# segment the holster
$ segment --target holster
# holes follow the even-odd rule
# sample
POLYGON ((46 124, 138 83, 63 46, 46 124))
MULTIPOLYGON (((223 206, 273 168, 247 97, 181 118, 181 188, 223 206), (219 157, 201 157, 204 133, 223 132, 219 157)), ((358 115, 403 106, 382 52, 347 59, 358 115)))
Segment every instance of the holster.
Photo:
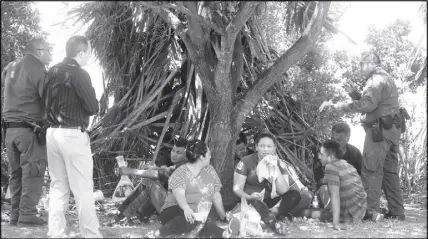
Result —
POLYGON ((46 136, 47 128, 49 127, 42 126, 40 127, 35 129, 35 131, 36 137, 40 145, 46 145, 46 136))
POLYGON ((48 126, 45 125, 41 123, 27 123, 30 124, 33 128, 33 130, 36 136, 36 138, 39 144, 42 145, 46 145, 46 133, 48 126))
POLYGON ((382 121, 380 118, 368 123, 363 123, 363 127, 366 132, 370 129, 372 130, 372 141, 375 142, 382 142, 383 140, 383 128, 382 121))
POLYGON ((404 133, 406 130, 406 120, 409 120, 410 118, 410 116, 407 111, 404 107, 401 107, 399 110, 400 113, 399 114, 400 123, 401 133, 404 133))
MULTIPOLYGON (((384 116, 380 118, 381 126, 382 124, 383 128, 388 130, 392 128, 392 127, 395 122, 395 115, 386 115, 388 116, 384 116)), ((399 125, 396 126, 399 127, 399 125)))

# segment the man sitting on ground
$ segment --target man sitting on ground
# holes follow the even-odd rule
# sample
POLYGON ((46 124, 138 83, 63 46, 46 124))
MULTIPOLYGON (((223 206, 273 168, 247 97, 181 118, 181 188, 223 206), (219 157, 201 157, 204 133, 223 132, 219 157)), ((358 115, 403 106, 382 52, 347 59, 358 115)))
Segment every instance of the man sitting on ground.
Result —
POLYGON ((120 168, 120 173, 123 175, 132 175, 143 178, 139 185, 135 189, 132 193, 118 208, 119 212, 109 224, 111 225, 120 221, 125 217, 129 220, 135 215, 141 221, 147 221, 154 211, 160 212, 161 207, 162 207, 167 196, 167 185, 169 177, 175 169, 187 162, 185 151, 186 150, 187 140, 183 139, 177 139, 170 154, 170 160, 166 157, 158 157, 155 162, 158 167, 151 167, 150 169, 142 170, 124 168, 120 168), (173 167, 167 167, 171 165, 173 167))
POLYGON ((323 193, 323 197, 332 203, 326 203, 326 207, 317 213, 312 212, 310 215, 304 215, 308 217, 319 218, 322 221, 333 221, 333 229, 339 230, 339 222, 352 222, 361 221, 365 214, 367 206, 367 195, 362 184, 361 178, 354 167, 345 160, 341 159, 342 154, 340 144, 333 140, 329 140, 323 143, 319 153, 319 157, 323 166, 325 166, 325 174, 322 182, 327 185, 320 187, 323 193), (327 190, 324 190, 325 186, 327 190))
MULTIPOLYGON (((359 149, 352 145, 348 143, 350 138, 351 131, 349 125, 343 122, 335 124, 332 128, 331 138, 340 144, 340 148, 343 155, 341 158, 345 160, 354 167, 357 171, 358 175, 362 176, 361 175, 362 159, 362 155, 359 149)), ((324 168, 321 163, 318 159, 317 153, 315 153, 314 162, 314 174, 315 180, 317 184, 317 190, 322 186, 321 180, 324 176, 324 168)))

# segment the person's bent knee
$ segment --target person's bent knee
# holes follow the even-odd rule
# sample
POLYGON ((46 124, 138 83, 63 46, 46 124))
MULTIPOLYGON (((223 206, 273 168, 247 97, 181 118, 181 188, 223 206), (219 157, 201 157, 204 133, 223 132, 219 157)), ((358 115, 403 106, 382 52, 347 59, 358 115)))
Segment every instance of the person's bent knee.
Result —
POLYGON ((292 204, 296 204, 300 202, 301 198, 301 196, 299 192, 295 190, 290 190, 290 191, 283 195, 283 197, 285 197, 289 198, 289 199, 292 204))
POLYGON ((304 204, 309 206, 311 204, 313 196, 310 192, 306 190, 302 190, 300 193, 300 198, 301 196, 300 202, 302 203, 306 203, 304 204))

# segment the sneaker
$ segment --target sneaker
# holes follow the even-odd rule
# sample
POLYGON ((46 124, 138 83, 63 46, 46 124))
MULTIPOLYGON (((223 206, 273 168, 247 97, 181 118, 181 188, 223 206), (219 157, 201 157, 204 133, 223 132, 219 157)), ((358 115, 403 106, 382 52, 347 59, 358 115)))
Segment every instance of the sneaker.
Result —
POLYGON ((394 215, 389 212, 385 214, 384 218, 387 219, 396 219, 402 221, 406 220, 405 219, 405 215, 394 215))

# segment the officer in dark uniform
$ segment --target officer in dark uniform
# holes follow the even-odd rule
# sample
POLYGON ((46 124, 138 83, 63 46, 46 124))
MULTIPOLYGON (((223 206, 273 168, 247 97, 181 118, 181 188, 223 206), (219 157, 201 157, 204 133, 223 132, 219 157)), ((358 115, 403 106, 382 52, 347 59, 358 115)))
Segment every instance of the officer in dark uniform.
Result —
POLYGON ((380 202, 381 188, 384 192, 388 203, 388 212, 384 218, 393 218, 401 220, 405 220, 402 191, 399 182, 397 153, 399 149, 399 144, 400 134, 405 129, 404 117, 400 108, 398 98, 398 91, 394 81, 387 72, 382 69, 380 59, 378 55, 372 52, 363 52, 360 63, 362 75, 366 78, 366 83, 361 95, 355 90, 349 89, 347 90, 353 99, 351 103, 339 102, 333 105, 333 108, 338 111, 364 114, 363 124, 366 134, 363 153, 362 174, 362 179, 367 195, 367 210, 366 219, 370 218, 377 221, 383 216, 380 212, 380 202))
POLYGON ((11 206, 10 225, 23 224, 34 224, 38 225, 45 224, 44 220, 36 215, 37 211, 36 207, 41 197, 47 158, 46 153, 46 148, 42 139, 37 137, 36 132, 42 124, 42 113, 43 107, 41 99, 44 84, 43 83, 46 71, 46 66, 51 62, 51 49, 48 43, 42 39, 34 39, 29 44, 27 50, 27 54, 22 58, 10 63, 4 70, 1 77, 4 88, 4 106, 2 114, 4 119, 6 131, 5 136, 5 144, 7 152, 7 157, 9 161, 9 170, 10 176, 9 181, 11 197, 11 206))

